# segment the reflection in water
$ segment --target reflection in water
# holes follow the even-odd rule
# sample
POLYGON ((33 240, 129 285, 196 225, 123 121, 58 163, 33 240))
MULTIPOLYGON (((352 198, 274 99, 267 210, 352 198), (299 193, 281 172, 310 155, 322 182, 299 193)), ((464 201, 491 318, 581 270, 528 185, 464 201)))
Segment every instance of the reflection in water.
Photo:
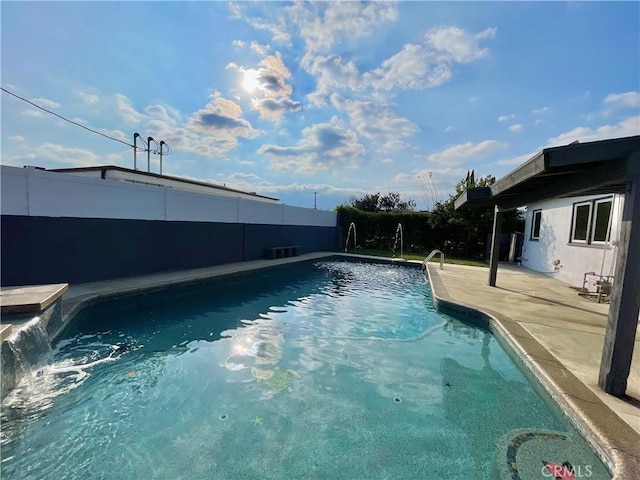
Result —
MULTIPOLYGON (((490 362, 491 344, 499 348, 490 334, 486 331, 481 333, 481 343, 476 343, 480 348, 479 355, 469 360, 478 365, 479 369, 462 366, 457 360, 447 357, 441 358, 440 371, 443 379, 450 383, 450 388, 443 387, 444 393, 443 399, 446 418, 465 433, 467 440, 467 447, 473 460, 474 477, 480 479, 498 477, 495 449, 492 447, 504 433, 514 428, 514 421, 520 428, 530 426, 531 416, 539 420, 538 426, 545 428, 555 428, 559 426, 547 412, 542 402, 529 400, 537 400, 535 394, 529 388, 523 391, 523 382, 506 379, 497 371, 493 369, 490 362)), ((469 341, 476 335, 467 327, 455 321, 458 325, 449 324, 452 330, 469 341)))

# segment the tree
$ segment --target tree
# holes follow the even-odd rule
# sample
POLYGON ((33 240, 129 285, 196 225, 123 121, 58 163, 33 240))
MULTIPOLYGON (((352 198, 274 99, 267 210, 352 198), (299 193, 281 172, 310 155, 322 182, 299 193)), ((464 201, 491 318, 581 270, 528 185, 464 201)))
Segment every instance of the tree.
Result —
POLYGON ((370 212, 402 212, 413 211, 416 205, 416 201, 410 198, 406 200, 402 200, 401 195, 396 192, 390 192, 386 195, 381 196, 380 191, 373 194, 366 194, 360 198, 352 198, 348 205, 361 211, 370 212))
MULTIPOLYGON (((429 224, 439 238, 443 239, 444 247, 451 254, 469 258, 482 256, 485 250, 487 237, 492 230, 493 220, 493 210, 486 207, 470 207, 458 210, 454 209, 454 202, 467 188, 482 187, 488 187, 495 183, 495 177, 488 175, 482 177, 476 181, 474 171, 468 173, 466 178, 459 181, 455 187, 455 194, 451 195, 447 201, 437 203, 429 217, 429 224)), ((520 211, 515 210, 503 213, 503 231, 521 231, 524 227, 524 221, 520 211)))

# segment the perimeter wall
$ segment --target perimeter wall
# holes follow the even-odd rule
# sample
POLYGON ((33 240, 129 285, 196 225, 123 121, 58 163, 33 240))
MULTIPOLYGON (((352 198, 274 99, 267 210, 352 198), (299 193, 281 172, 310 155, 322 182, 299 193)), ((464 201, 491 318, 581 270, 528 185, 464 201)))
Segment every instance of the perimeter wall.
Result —
POLYGON ((339 244, 337 213, 242 199, 187 192, 164 187, 128 183, 115 180, 90 178, 42 170, 33 167, 21 168, 1 166, 1 282, 2 286, 65 282, 77 283, 166 271, 196 268, 264 258, 266 248, 297 244, 299 253, 337 249, 339 244))

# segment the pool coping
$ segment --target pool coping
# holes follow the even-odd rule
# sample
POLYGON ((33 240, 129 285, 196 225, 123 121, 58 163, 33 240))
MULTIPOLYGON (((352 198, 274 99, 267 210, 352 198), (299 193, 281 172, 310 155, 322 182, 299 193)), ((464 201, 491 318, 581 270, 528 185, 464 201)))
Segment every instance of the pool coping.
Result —
POLYGON ((435 305, 439 308, 463 314, 484 323, 515 355, 534 376, 583 436, 612 473, 614 480, 623 480, 640 478, 640 456, 632 452, 638 452, 640 445, 640 436, 585 385, 533 336, 515 320, 502 313, 486 311, 481 307, 456 300, 454 301, 436 270, 436 266, 428 265, 426 269, 435 305))

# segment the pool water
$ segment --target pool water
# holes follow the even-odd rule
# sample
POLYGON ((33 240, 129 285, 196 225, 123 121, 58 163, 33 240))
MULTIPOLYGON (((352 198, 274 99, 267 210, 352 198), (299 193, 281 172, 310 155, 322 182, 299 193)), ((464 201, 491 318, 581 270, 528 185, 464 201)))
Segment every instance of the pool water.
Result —
POLYGON ((53 361, 16 389, 2 405, 2 479, 485 479, 550 478, 542 462, 569 462, 591 478, 611 478, 605 467, 555 407, 533 387, 489 332, 435 311, 427 283, 421 270, 404 266, 328 261, 269 269, 189 287, 98 304, 83 311, 54 348, 53 361))

